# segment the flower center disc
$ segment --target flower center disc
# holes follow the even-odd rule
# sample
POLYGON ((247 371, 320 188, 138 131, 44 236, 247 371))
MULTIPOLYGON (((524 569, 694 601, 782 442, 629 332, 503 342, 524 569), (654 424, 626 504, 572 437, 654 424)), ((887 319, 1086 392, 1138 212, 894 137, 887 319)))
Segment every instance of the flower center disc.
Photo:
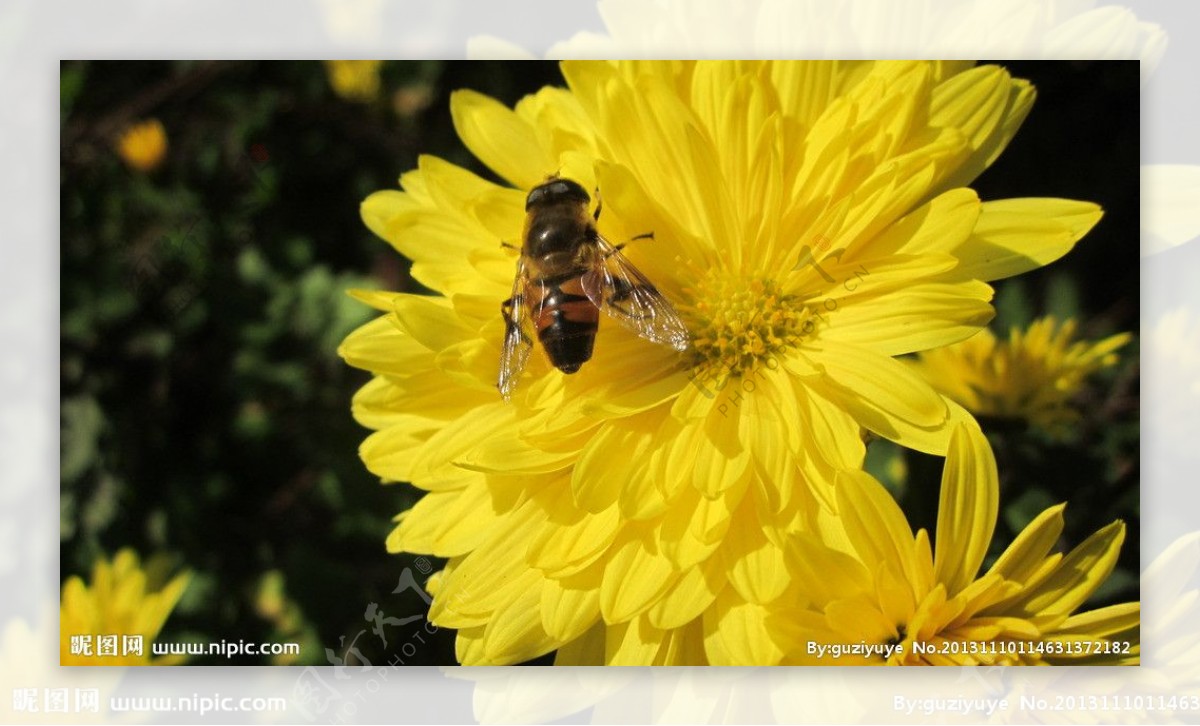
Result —
POLYGON ((733 279, 709 276, 695 289, 694 303, 684 310, 691 326, 693 349, 693 367, 702 369, 707 377, 721 378, 752 373, 771 358, 798 346, 804 334, 811 331, 808 309, 797 297, 783 294, 775 281, 760 279, 733 279))

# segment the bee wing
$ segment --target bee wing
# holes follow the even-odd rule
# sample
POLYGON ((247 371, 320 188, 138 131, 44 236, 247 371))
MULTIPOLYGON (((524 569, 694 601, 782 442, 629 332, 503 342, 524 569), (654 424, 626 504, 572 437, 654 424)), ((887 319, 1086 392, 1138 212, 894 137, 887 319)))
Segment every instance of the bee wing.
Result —
POLYGON ((614 246, 601 236, 597 235, 600 257, 594 269, 583 275, 582 285, 586 294, 594 304, 623 327, 648 340, 669 346, 679 351, 686 350, 689 344, 689 335, 685 325, 673 307, 648 279, 614 246))
POLYGON ((527 296, 527 275, 523 256, 519 261, 510 299, 501 305, 506 327, 501 357, 498 381, 497 385, 504 399, 509 399, 526 364, 533 346, 533 337, 535 333, 535 326, 530 312, 531 306, 527 296))

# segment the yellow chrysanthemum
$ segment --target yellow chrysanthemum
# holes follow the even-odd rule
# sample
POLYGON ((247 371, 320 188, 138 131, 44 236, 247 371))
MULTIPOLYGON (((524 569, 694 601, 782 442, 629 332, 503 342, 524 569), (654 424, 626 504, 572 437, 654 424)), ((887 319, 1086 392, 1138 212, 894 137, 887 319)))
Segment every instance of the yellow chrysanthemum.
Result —
POLYGON ((1062 436, 1081 416, 1071 405, 1089 375, 1117 363, 1116 351, 1132 339, 1130 332, 1114 335, 1096 342, 1075 340, 1076 321, 1068 320, 1060 324, 1053 316, 1034 321, 1026 330, 1012 328, 1008 341, 999 341, 987 328, 962 343, 922 352, 913 367, 937 389, 976 415, 1024 420, 1052 435, 1062 436))
POLYGON ((149 119, 134 125, 123 132, 117 142, 117 150, 123 161, 132 168, 144 172, 149 172, 159 167, 165 158, 168 146, 168 139, 163 125, 158 119, 149 119))
POLYGON ((60 623, 60 665, 166 665, 180 662, 184 657, 171 656, 151 659, 151 645, 186 588, 191 576, 189 572, 180 573, 168 581, 154 582, 159 578, 143 569, 135 552, 127 548, 118 552, 111 562, 101 557, 95 562, 90 585, 77 576, 69 577, 62 587, 60 623), (100 638, 115 635, 116 655, 104 654, 100 638), (132 642, 125 640, 125 636, 141 636, 141 654, 129 652, 132 642), (73 653, 73 637, 76 645, 73 653))
POLYGON ((380 74, 381 60, 327 60, 325 64, 327 76, 331 87, 340 98, 355 102, 370 102, 378 97, 381 85, 380 74))
POLYGON ((431 156, 401 178, 404 191, 378 191, 361 209, 366 225, 413 260, 412 275, 437 296, 359 292, 359 298, 388 314, 348 336, 340 351, 349 363, 377 374, 354 398, 353 414, 375 432, 360 451, 371 472, 428 491, 388 538, 388 548, 449 557, 448 567, 430 582, 433 622, 458 630, 458 659, 467 664, 512 663, 557 650, 559 663, 759 663, 774 657, 760 627, 766 605, 781 596, 793 578, 782 562, 785 534, 812 528, 820 510, 832 511, 835 474, 862 466, 864 428, 909 447, 944 454, 953 425, 971 417, 893 357, 959 341, 977 332, 992 317, 990 280, 1023 272, 1064 255, 1101 215, 1094 204, 1054 199, 981 200, 966 185, 998 156, 1030 108, 1034 90, 999 67, 927 62, 569 62, 562 65, 569 89, 546 88, 509 109, 475 92, 459 91, 450 101, 458 134, 475 155, 516 188, 501 187, 431 156), (683 354, 651 344, 602 319, 593 359, 574 375, 562 375, 535 353, 512 402, 503 402, 495 387, 503 325, 498 308, 511 289, 516 260, 499 243, 520 241, 526 191, 556 172, 604 194, 600 232, 617 243, 652 230, 656 239, 632 242, 624 251, 676 306, 692 332, 693 346, 683 354))
POLYGON ((788 664, 895 665, 1138 664, 1140 603, 1126 603, 1074 614, 1113 571, 1126 527, 1119 520, 1100 530, 1066 554, 1050 553, 1063 531, 1063 505, 1052 506, 1036 517, 982 576, 976 577, 990 544, 998 512, 999 486, 994 457, 983 433, 964 425, 954 433, 943 474, 934 547, 923 528, 914 536, 901 510, 883 486, 863 471, 840 474, 837 489, 839 519, 828 522, 822 533, 795 534, 787 565, 794 574, 790 595, 778 601, 766 623, 788 664), (827 646, 898 647, 891 655, 850 653, 834 658, 827 646))

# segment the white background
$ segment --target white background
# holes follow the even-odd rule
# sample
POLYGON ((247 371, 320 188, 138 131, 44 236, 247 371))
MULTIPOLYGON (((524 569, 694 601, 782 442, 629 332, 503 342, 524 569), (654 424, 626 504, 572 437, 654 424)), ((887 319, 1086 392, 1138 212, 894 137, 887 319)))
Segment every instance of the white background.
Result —
POLYGON ((1200 710, 1163 712, 1169 696, 1200 695, 1200 624, 1175 612, 1197 588, 1200 439, 1200 291, 1192 284, 1200 270, 1200 204, 1200 141, 1195 86, 1200 53, 1200 2, 878 0, 835 3, 803 1, 583 2, 576 0, 386 2, 382 0, 241 1, 0 2, 0 446, 0 670, 0 716, 23 722, 89 721, 363 723, 557 722, 933 722, 1200 721, 1200 710), (58 62, 66 58, 455 58, 522 52, 537 56, 599 55, 637 57, 888 57, 1143 58, 1142 154, 1143 168, 1143 250, 1154 251, 1143 258, 1143 567, 1143 665, 1140 669, 844 670, 816 669, 376 669, 339 681, 330 670, 220 668, 192 669, 62 669, 57 663, 58 537, 58 62), (283 714, 120 714, 107 712, 108 696, 148 694, 292 697, 298 684, 315 673, 331 686, 323 709, 301 710, 299 699, 283 714), (100 689, 101 714, 48 715, 11 711, 11 687, 100 689), (1008 706, 992 714, 946 712, 956 704, 916 701, 912 713, 895 710, 898 698, 1006 698, 1008 706), (1077 706, 1100 694, 1120 709, 1086 715, 1022 708, 1021 696, 1077 706))

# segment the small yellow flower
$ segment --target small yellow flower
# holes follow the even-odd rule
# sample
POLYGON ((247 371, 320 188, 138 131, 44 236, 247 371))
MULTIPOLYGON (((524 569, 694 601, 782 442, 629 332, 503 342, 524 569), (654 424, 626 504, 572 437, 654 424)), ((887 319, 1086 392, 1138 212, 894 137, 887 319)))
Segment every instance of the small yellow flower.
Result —
POLYGON ((355 418, 376 431, 360 449, 368 469, 387 480, 406 481, 428 492, 389 536, 388 549, 446 556, 450 564, 430 582, 433 622, 458 630, 458 659, 465 664, 517 663, 558 649, 557 662, 624 664, 764 663, 778 658, 762 631, 762 615, 795 578, 783 565, 785 535, 811 529, 833 510, 836 472, 862 467, 864 428, 910 448, 944 455, 954 425, 972 417, 897 360, 898 356, 967 339, 991 320, 991 281, 1047 264, 1067 253, 1101 216, 1094 204, 1054 199, 981 201, 967 185, 1001 153, 1032 105, 1034 89, 997 66, 918 62, 713 62, 572 62, 562 65, 569 89, 545 88, 510 108, 474 92, 457 92, 450 101, 457 131, 470 151, 516 188, 500 186, 431 156, 401 178, 402 189, 376 192, 361 207, 367 226, 413 260, 412 275, 437 295, 357 293, 385 315, 350 335, 339 350, 348 363, 376 374, 352 402, 355 418), (652 230, 656 236, 624 250, 680 311, 694 342, 686 354, 649 343, 602 319, 593 358, 576 375, 562 375, 535 353, 511 403, 495 390, 503 323, 498 307, 511 291, 516 262, 499 243, 520 241, 526 193, 556 172, 604 195, 599 232, 618 243, 652 230))
POLYGON ((1126 530, 1119 520, 1098 531, 1065 555, 1050 552, 1063 531, 1063 504, 1050 507, 1033 520, 983 576, 976 576, 988 551, 998 512, 999 490, 995 460, 985 437, 976 429, 962 425, 953 436, 943 474, 934 547, 924 528, 914 536, 901 510, 882 485, 863 472, 846 472, 838 479, 838 519, 827 522, 821 534, 799 533, 794 537, 787 564, 795 572, 788 597, 779 600, 766 622, 787 663, 834 665, 901 665, 1138 664, 1140 603, 1125 603, 1075 614, 1113 570, 1126 530), (889 657, 879 654, 817 657, 818 645, 898 647, 889 657), (931 646, 933 652, 920 653, 921 645, 931 646))
POLYGON ((381 60, 327 60, 325 66, 330 85, 338 96, 349 101, 362 102, 369 102, 378 97, 381 83, 380 76, 381 60))
POLYGON ((122 133, 117 144, 119 154, 125 163, 132 168, 144 172, 149 172, 159 167, 165 158, 168 147, 168 141, 165 129, 158 119, 148 119, 132 126, 122 133))
POLYGON ((1062 437, 1081 416, 1070 404, 1091 374, 1117 364, 1116 351, 1131 340, 1131 333, 1117 334, 1096 342, 1075 340, 1076 321, 1068 320, 1060 324, 1053 316, 1034 321, 1026 330, 1012 328, 1008 341, 1000 341, 987 329, 958 344, 922 352, 912 366, 936 388, 977 415, 1024 420, 1054 436, 1062 437))
POLYGON ((128 548, 120 550, 111 562, 101 557, 95 562, 90 585, 75 575, 69 578, 62 586, 60 624, 60 665, 164 665, 180 662, 180 657, 151 658, 151 645, 186 588, 191 576, 190 572, 179 573, 168 582, 159 582, 153 565, 143 569, 135 552, 128 548), (116 656, 97 656, 100 636, 116 635, 116 656), (142 654, 123 653, 123 636, 142 636, 142 654), (82 638, 90 641, 90 655, 71 651, 74 636, 78 652, 82 638))

